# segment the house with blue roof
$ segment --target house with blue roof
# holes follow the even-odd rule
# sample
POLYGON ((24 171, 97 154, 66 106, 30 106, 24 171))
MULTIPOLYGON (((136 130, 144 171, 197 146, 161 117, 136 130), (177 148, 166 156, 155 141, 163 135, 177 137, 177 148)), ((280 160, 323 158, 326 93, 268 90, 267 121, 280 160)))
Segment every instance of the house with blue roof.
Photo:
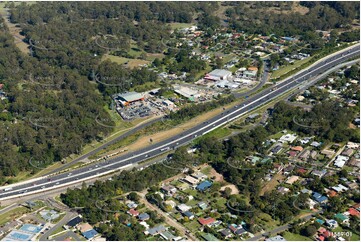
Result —
POLYGON ((189 218, 190 220, 194 219, 194 214, 192 212, 188 211, 187 211, 183 213, 184 216, 189 218))
POLYGON ((322 204, 326 203, 328 201, 328 197, 322 195, 316 192, 314 192, 312 196, 315 201, 322 204))
POLYGON ((212 186, 212 182, 211 182, 207 180, 204 181, 197 185, 196 189, 202 192, 203 192, 212 186))
POLYGON ((320 219, 316 219, 317 220, 315 221, 321 225, 322 225, 326 222, 324 220, 320 219))
POLYGON ((138 219, 142 221, 148 220, 150 218, 149 214, 145 213, 142 213, 138 215, 138 219))
POLYGON ((92 229, 90 230, 89 230, 85 232, 82 233, 83 236, 88 240, 89 240, 97 236, 98 234, 98 232, 96 230, 92 229))

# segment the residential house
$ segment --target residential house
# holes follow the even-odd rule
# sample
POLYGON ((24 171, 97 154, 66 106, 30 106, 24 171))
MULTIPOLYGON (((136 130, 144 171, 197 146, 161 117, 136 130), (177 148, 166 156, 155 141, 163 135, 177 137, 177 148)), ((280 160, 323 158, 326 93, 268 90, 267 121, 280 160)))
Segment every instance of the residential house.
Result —
POLYGON ((326 219, 326 224, 330 229, 334 229, 338 227, 338 222, 336 220, 330 219, 331 220, 326 219))
POLYGON ((186 205, 187 204, 181 204, 177 206, 177 209, 181 212, 183 213, 191 209, 191 207, 186 205))
POLYGON ((317 220, 315 221, 321 225, 322 225, 326 222, 324 220, 320 219, 316 219, 317 220))
POLYGON ((359 149, 359 144, 357 143, 352 142, 348 142, 346 146, 347 148, 351 149, 355 149, 355 150, 359 149))
POLYGON ((347 224, 349 222, 349 218, 345 215, 341 213, 339 213, 334 216, 335 218, 340 220, 340 222, 341 220, 343 224, 347 224))
POLYGON ((302 152, 303 151, 303 147, 301 146, 293 146, 295 147, 291 147, 292 152, 293 151, 302 152))
POLYGON ((203 210, 204 210, 209 206, 204 202, 203 201, 198 203, 198 207, 199 207, 203 210))
POLYGON ((183 216, 187 217, 189 220, 195 219, 193 218, 195 217, 193 213, 189 211, 187 211, 183 213, 183 216))
POLYGON ((247 232, 241 225, 232 224, 227 227, 234 233, 234 234, 239 236, 247 232))
POLYGON ((299 158, 305 161, 310 157, 311 151, 309 150, 305 150, 300 154, 299 158))
POLYGON ((328 199, 327 197, 320 194, 316 192, 314 192, 312 196, 315 201, 321 204, 323 204, 327 203, 328 199))
POLYGON ((70 227, 74 227, 83 221, 81 217, 78 216, 74 218, 67 222, 69 223, 65 224, 70 227))
POLYGON ((168 186, 162 186, 160 190, 167 196, 173 196, 177 191, 177 190, 174 186, 170 185, 166 185, 168 186))
POLYGON ((136 202, 130 201, 131 202, 127 203, 127 207, 131 209, 131 208, 135 208, 139 205, 135 203, 136 202))
POLYGON ((295 166, 291 165, 288 166, 283 169, 283 174, 286 175, 287 175, 291 172, 292 172, 295 166))
POLYGON ((357 157, 353 157, 348 161, 347 165, 349 166, 356 167, 360 167, 360 159, 355 158, 357 157))
POLYGON ((360 217, 360 211, 359 211, 356 209, 351 207, 348 211, 349 215, 353 216, 360 217))
POLYGON ((327 150, 325 149, 321 151, 321 154, 327 155, 325 156, 330 159, 334 156, 335 152, 336 151, 331 150, 327 150))
POLYGON ((216 219, 212 218, 213 217, 210 217, 206 218, 199 218, 198 221, 202 226, 209 226, 213 223, 216 222, 216 219))
POLYGON ((128 211, 127 212, 128 214, 134 217, 137 217, 139 214, 139 212, 132 208, 133 209, 131 209, 128 211))
POLYGON ((273 154, 277 154, 282 150, 282 146, 278 144, 279 145, 275 145, 271 150, 272 155, 273 154))
POLYGON ((332 189, 339 193, 342 192, 349 190, 349 189, 341 184, 336 185, 338 186, 333 186, 332 189))
POLYGON ((176 202, 175 202, 172 200, 167 200, 163 202, 165 203, 164 204, 167 206, 170 206, 172 209, 176 207, 176 202))
POLYGON ((219 241, 215 236, 209 233, 205 233, 207 234, 203 234, 201 235, 204 240, 207 241, 219 241))
POLYGON ((220 232, 224 238, 225 239, 231 238, 233 236, 231 231, 228 229, 224 229, 220 231, 220 232))
POLYGON ((138 215, 138 219, 141 221, 145 221, 149 219, 150 219, 150 218, 149 214, 145 213, 142 213, 138 215))
POLYGON ((198 179, 196 179, 190 176, 187 176, 181 180, 185 182, 186 182, 193 186, 197 184, 198 183, 198 179))
POLYGON ((76 226, 77 230, 78 230, 82 233, 90 230, 94 228, 88 223, 81 223, 76 226))
POLYGON ((190 175, 199 181, 203 181, 203 180, 207 179, 207 176, 204 174, 200 172, 196 172, 198 173, 194 173, 190 175))
POLYGON ((176 188, 181 191, 183 191, 189 188, 189 183, 181 183, 177 185, 176 184, 176 188))
POLYGON ((203 192, 208 189, 212 186, 212 182, 211 182, 207 180, 204 181, 198 185, 197 185, 196 189, 199 191, 203 192))
POLYGON ((310 145, 316 148, 322 145, 322 143, 320 142, 313 141, 310 145))
POLYGON ((165 241, 171 241, 175 238, 176 238, 173 234, 166 230, 166 231, 161 232, 160 235, 163 239, 164 238, 165 241))
POLYGON ((302 189, 301 192, 301 193, 306 194, 311 194, 312 192, 312 191, 305 188, 306 189, 302 189))
POLYGON ((290 157, 296 157, 298 153, 295 151, 290 151, 288 152, 289 156, 290 157))
POLYGON ((265 239, 265 241, 286 241, 286 239, 280 235, 279 235, 265 239))
POLYGON ((288 178, 285 183, 288 184, 292 185, 292 184, 298 180, 299 180, 300 177, 298 176, 292 176, 288 178))
POLYGON ((310 154, 310 157, 314 160, 316 160, 318 153, 317 151, 313 150, 312 150, 310 154))
POLYGON ((83 236, 88 240, 93 240, 95 237, 100 236, 98 232, 96 230, 92 229, 90 230, 89 230, 85 232, 82 233, 83 236))
POLYGON ((352 155, 354 151, 353 149, 345 149, 341 154, 344 156, 350 157, 352 155))
POLYGON ((150 229, 149 229, 143 233, 147 234, 145 235, 150 235, 152 236, 157 235, 161 233, 166 231, 167 230, 163 225, 159 225, 154 227, 150 229))
POLYGON ((330 198, 333 197, 337 196, 339 194, 335 191, 333 190, 329 190, 331 191, 327 191, 329 192, 327 193, 330 198))
POLYGON ((282 136, 279 140, 279 142, 284 143, 293 143, 294 141, 295 139, 296 141, 297 135, 293 134, 286 134, 282 136))
POLYGON ((319 177, 320 178, 326 174, 327 172, 328 171, 324 169, 324 170, 319 171, 321 170, 313 170, 311 173, 311 174, 319 177))
POLYGON ((342 168, 349 159, 349 157, 341 155, 338 155, 335 161, 334 160, 334 165, 340 168, 342 168))
POLYGON ((283 195, 290 191, 289 189, 281 186, 282 187, 280 187, 276 190, 281 193, 283 195))

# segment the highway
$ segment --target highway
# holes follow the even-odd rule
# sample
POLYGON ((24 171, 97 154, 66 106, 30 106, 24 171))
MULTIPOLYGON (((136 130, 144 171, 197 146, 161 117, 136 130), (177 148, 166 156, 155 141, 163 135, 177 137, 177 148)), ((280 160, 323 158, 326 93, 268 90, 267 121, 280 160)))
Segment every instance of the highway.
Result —
POLYGON ((0 188, 0 201, 51 190, 60 187, 66 187, 97 177, 117 171, 121 169, 151 158, 157 156, 170 150, 189 143, 194 139, 207 133, 261 106, 283 94, 293 89, 298 88, 309 79, 325 72, 331 68, 339 64, 352 58, 359 57, 360 53, 360 46, 358 45, 336 53, 326 57, 294 75, 248 98, 242 103, 224 111, 220 114, 180 134, 142 149, 126 154, 122 156, 109 159, 106 161, 64 173, 51 175, 27 181, 17 184, 8 185, 0 188))

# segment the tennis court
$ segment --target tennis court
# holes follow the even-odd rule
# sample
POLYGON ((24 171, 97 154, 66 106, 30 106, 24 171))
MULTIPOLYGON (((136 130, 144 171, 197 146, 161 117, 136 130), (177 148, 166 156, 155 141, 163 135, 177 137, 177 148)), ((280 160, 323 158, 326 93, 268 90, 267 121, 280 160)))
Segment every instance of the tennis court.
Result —
POLYGON ((18 230, 14 230, 10 232, 6 237, 1 240, 3 241, 30 241, 35 235, 34 233, 30 233, 18 230))
POLYGON ((20 229, 20 230, 36 234, 36 233, 40 232, 42 228, 41 226, 37 226, 32 224, 24 224, 20 229))

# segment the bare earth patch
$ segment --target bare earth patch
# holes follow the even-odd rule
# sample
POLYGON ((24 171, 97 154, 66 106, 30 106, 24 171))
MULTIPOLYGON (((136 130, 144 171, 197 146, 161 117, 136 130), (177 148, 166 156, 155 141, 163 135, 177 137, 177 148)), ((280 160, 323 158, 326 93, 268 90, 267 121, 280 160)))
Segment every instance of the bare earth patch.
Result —
POLYGON ((281 173, 277 173, 270 181, 266 183, 266 184, 262 189, 260 193, 261 197, 265 192, 270 192, 274 189, 276 188, 279 183, 278 180, 284 180, 285 178, 281 173))
POLYGON ((231 184, 233 185, 228 185, 221 187, 220 191, 224 191, 227 187, 231 189, 232 191, 231 190, 231 195, 235 194, 239 194, 239 190, 238 189, 235 185, 231 184))
POLYGON ((223 182, 224 180, 223 175, 222 175, 217 172, 212 168, 210 171, 210 175, 211 177, 215 177, 215 181, 219 182, 223 182))
POLYGON ((349 124, 349 128, 352 129, 356 129, 356 126, 354 124, 350 123, 349 124))

